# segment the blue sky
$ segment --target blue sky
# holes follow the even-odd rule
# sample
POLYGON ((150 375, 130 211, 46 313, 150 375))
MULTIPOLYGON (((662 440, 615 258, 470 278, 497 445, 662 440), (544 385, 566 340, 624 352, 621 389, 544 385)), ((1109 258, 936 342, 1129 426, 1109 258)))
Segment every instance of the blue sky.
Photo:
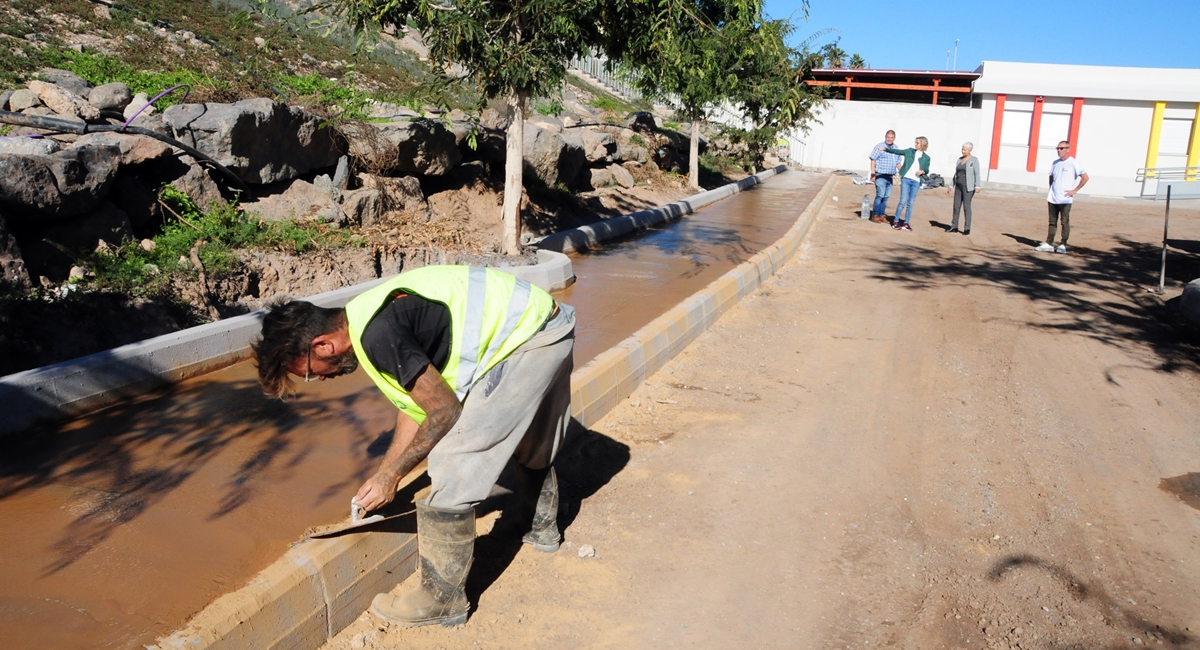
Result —
POLYGON ((1200 68, 1200 0, 1095 0, 1080 2, 1057 0, 957 0, 926 2, 880 2, 844 0, 811 0, 808 22, 803 22, 800 0, 766 0, 767 13, 775 19, 793 15, 795 45, 822 29, 834 28, 840 31, 820 37, 819 44, 841 36, 841 48, 849 53, 860 53, 874 69, 946 69, 948 49, 953 60, 954 40, 958 38, 957 70, 974 70, 982 60, 1122 66, 1200 68))

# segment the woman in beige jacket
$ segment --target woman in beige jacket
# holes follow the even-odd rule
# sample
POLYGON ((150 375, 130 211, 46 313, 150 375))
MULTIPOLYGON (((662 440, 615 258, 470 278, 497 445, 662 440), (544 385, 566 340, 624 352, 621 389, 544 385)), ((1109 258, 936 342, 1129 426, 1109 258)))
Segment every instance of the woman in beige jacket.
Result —
MULTIPOLYGON (((961 148, 962 157, 957 160, 953 183, 954 201, 952 222, 948 232, 952 233, 959 232, 958 224, 960 208, 965 215, 965 223, 961 234, 969 235, 971 230, 972 212, 971 204, 974 194, 980 190, 980 168, 978 158, 972 155, 973 146, 972 142, 965 142, 961 148)), ((948 187, 947 193, 951 192, 948 187)))

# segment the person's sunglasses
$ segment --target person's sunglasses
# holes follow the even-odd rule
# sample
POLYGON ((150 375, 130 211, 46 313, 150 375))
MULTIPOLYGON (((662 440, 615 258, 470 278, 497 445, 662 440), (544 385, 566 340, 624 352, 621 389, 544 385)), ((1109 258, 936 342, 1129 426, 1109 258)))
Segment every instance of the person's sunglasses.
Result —
POLYGON ((1055 148, 1058 150, 1066 150, 1070 148, 1071 147, 1064 147, 1060 146, 1055 148))

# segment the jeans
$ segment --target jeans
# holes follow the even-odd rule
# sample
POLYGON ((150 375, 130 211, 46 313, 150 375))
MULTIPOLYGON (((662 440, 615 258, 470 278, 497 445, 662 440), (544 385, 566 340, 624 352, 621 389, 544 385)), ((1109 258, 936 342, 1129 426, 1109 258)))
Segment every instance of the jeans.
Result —
POLYGON ((961 209, 965 216, 965 225, 964 230, 969 232, 971 228, 972 210, 970 205, 974 195, 974 191, 968 192, 965 185, 956 183, 954 189, 953 216, 951 226, 952 231, 958 229, 959 215, 961 209))
POLYGON ((893 175, 876 175, 875 181, 876 195, 872 207, 871 216, 886 216, 886 207, 893 188, 893 175))
POLYGON ((897 222, 901 221, 906 224, 911 220, 912 210, 920 185, 918 180, 909 178, 903 178, 901 184, 901 190, 899 204, 898 204, 895 218, 897 222), (904 212, 907 207, 907 213, 902 220, 901 218, 904 212))
POLYGON ((1060 215, 1062 223, 1061 236, 1061 245, 1065 246, 1067 242, 1070 232, 1069 217, 1072 203, 1060 204, 1048 203, 1048 214, 1049 218, 1048 233, 1045 243, 1053 245, 1053 243, 1060 215))

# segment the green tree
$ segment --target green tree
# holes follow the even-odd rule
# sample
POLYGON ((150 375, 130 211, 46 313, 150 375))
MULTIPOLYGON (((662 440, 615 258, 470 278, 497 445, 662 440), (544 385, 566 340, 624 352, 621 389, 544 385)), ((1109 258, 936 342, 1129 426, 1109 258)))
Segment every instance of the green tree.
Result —
POLYGON ((733 98, 737 79, 734 71, 751 51, 745 38, 763 18, 761 0, 651 0, 652 9, 625 16, 623 23, 629 25, 627 41, 609 43, 609 55, 636 70, 635 83, 644 94, 672 101, 691 122, 691 139, 689 149, 689 185, 699 188, 699 131, 711 108, 733 98))
POLYGON ((826 44, 820 48, 819 52, 823 58, 826 66, 831 69, 835 69, 844 68, 848 54, 840 46, 840 37, 831 42, 826 44))
MULTIPOLYGON (((569 59, 618 38, 622 29, 602 29, 603 23, 615 13, 596 0, 334 0, 342 17, 362 34, 373 29, 399 29, 407 25, 419 30, 428 46, 430 59, 448 68, 458 66, 477 82, 482 91, 482 101, 503 97, 507 104, 510 123, 506 133, 505 191, 502 210, 504 253, 511 255, 520 253, 520 202, 522 193, 524 124, 528 97, 556 92, 565 76, 569 59)), ((631 0, 630 11, 639 3, 631 0)))
POLYGON ((868 67, 867 63, 860 54, 856 53, 851 56, 849 64, 850 68, 855 69, 864 69, 868 67))
POLYGON ((735 100, 751 127, 738 135, 749 146, 754 166, 760 169, 766 151, 776 143, 781 133, 797 128, 803 128, 812 115, 812 111, 825 97, 824 88, 806 85, 803 80, 812 70, 813 60, 808 52, 785 45, 794 28, 788 20, 766 20, 743 38, 746 49, 736 70, 735 100))

